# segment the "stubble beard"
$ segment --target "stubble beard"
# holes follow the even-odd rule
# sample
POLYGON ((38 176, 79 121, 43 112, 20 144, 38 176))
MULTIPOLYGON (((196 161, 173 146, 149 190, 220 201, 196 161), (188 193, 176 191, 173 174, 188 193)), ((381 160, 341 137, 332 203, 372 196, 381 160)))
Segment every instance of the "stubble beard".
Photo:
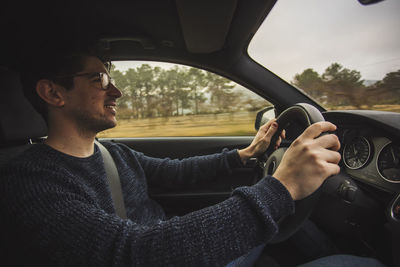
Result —
POLYGON ((111 120, 105 116, 97 117, 92 116, 88 113, 83 111, 77 111, 75 114, 78 130, 79 133, 84 136, 91 135, 89 136, 95 135, 100 132, 108 129, 113 128, 116 126, 116 122, 113 120, 111 120))

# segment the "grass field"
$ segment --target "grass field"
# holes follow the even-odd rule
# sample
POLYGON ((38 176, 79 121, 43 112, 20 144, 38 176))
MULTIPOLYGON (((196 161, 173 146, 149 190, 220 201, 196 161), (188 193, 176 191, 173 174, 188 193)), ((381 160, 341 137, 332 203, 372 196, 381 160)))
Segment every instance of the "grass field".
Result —
POLYGON ((106 137, 155 137, 178 136, 223 136, 230 135, 234 136, 243 135, 254 135, 255 133, 254 125, 256 114, 256 112, 239 112, 239 113, 208 115, 192 115, 175 117, 163 118, 138 119, 126 120, 119 120, 117 127, 102 132, 97 135, 101 138, 106 137))
MULTIPOLYGON (((117 127, 102 132, 97 135, 101 138, 108 137, 157 137, 180 136, 226 136, 255 135, 254 123, 256 116, 256 112, 236 112, 238 113, 223 114, 191 115, 175 117, 163 118, 137 119, 127 120, 119 120, 117 127)), ((400 112, 400 105, 377 105, 372 108, 376 110, 400 112)), ((356 109, 353 107, 340 107, 340 109, 356 109)))

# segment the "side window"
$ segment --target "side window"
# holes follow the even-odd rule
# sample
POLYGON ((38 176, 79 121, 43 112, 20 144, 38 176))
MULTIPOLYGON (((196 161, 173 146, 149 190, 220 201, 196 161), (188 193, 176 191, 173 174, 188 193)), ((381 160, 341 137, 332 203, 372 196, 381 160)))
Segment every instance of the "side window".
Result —
POLYGON ((98 137, 116 138, 121 137, 149 137, 184 136, 228 136, 255 135, 254 124, 257 111, 271 104, 261 97, 247 89, 219 75, 199 69, 176 64, 132 61, 124 61, 122 62, 113 62, 111 74, 118 88, 122 91, 123 95, 117 102, 117 117, 118 123, 117 127, 99 133, 98 137))

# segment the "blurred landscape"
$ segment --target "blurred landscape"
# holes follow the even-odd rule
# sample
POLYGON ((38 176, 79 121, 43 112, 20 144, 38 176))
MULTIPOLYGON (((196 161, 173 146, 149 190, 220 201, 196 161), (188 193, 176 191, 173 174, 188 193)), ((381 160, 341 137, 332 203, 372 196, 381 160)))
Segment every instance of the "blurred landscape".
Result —
POLYGON ((153 118, 143 119, 121 120, 118 121, 118 127, 104 131, 98 134, 99 138, 108 137, 154 137, 177 136, 246 136, 253 135, 256 133, 254 125, 256 114, 255 112, 240 112, 236 113, 229 113, 210 115, 191 115, 166 118, 153 118))

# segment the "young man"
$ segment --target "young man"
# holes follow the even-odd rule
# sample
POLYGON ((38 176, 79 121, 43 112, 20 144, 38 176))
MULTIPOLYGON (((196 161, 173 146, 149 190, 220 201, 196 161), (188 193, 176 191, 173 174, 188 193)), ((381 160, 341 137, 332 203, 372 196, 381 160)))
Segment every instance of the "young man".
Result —
POLYGON ((293 200, 302 199, 316 190, 326 178, 339 172, 339 141, 335 135, 326 135, 319 137, 324 131, 334 131, 336 127, 327 121, 310 126, 289 148, 273 177, 266 177, 254 186, 236 188, 229 199, 217 205, 179 217, 167 220, 160 206, 149 198, 147 191, 148 183, 169 186, 195 182, 229 172, 232 168, 239 167, 249 158, 263 153, 270 144, 271 136, 276 132, 277 126, 274 120, 261 127, 250 146, 242 150, 224 150, 220 154, 177 160, 151 158, 118 144, 104 143, 114 158, 119 172, 128 219, 124 220, 116 216, 101 155, 94 142, 97 132, 116 126, 116 101, 122 93, 111 83, 107 68, 97 57, 85 55, 57 55, 40 62, 24 76, 26 95, 35 107, 46 119, 48 126, 48 137, 44 144, 35 145, 1 171, 0 195, 2 199, 2 229, 7 229, 4 240, 10 242, 8 249, 10 257, 22 255, 13 259, 14 263, 34 265, 110 266, 222 266, 272 238, 278 231, 277 221, 295 210, 293 200))

